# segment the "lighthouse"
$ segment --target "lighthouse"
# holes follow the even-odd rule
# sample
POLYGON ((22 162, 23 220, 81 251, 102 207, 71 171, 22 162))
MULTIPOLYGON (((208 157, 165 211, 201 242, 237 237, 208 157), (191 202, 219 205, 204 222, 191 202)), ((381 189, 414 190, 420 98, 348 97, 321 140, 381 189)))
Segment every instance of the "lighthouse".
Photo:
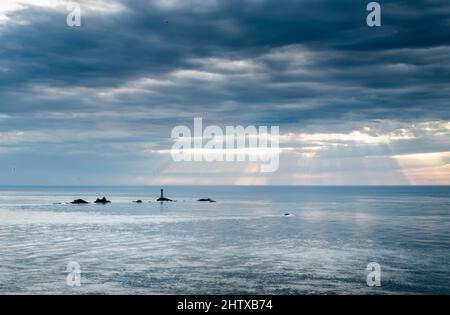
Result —
POLYGON ((156 200, 160 202, 169 201, 174 201, 170 199, 164 197, 163 193, 163 189, 161 189, 160 198, 159 198, 156 200))

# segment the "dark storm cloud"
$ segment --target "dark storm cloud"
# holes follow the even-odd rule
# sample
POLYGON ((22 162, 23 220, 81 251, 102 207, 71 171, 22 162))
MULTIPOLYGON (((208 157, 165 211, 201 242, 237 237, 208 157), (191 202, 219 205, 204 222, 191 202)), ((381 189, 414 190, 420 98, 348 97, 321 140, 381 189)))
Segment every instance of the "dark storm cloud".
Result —
MULTIPOLYGON (((70 156, 60 167, 76 165, 77 156, 101 154, 119 157, 117 163, 143 158, 135 152, 150 152, 156 148, 170 148, 170 131, 177 124, 191 124, 194 116, 202 116, 208 124, 229 124, 280 125, 282 132, 337 132, 348 133, 369 125, 382 134, 414 123, 422 121, 442 121, 450 119, 449 103, 450 91, 450 2, 443 0, 400 1, 380 1, 382 8, 382 28, 371 28, 366 25, 366 1, 343 0, 339 1, 189 0, 155 1, 120 1, 124 9, 114 12, 83 11, 81 28, 69 28, 65 22, 67 12, 36 6, 9 13, 9 20, 0 26, 0 152, 15 152, 18 146, 31 155, 23 160, 30 164, 57 165, 56 156, 70 156), (51 155, 53 160, 45 162, 40 155, 51 155), (395 121, 391 129, 388 121, 395 121)), ((429 141, 425 137, 396 145, 398 150, 406 154, 418 148, 443 151, 448 141, 429 141)), ((363 148, 343 153, 340 146, 337 150, 342 155, 366 154, 363 148)), ((158 156, 152 155, 152 163, 157 166, 158 156)), ((12 154, 7 162, 14 163, 16 156, 12 154)), ((139 172, 148 160, 141 159, 139 172)), ((389 154, 389 147, 376 154, 389 154)), ((94 164, 101 165, 104 159, 100 158, 94 164)), ((86 166, 78 165, 75 171, 86 166)))
POLYGON ((221 69, 226 78, 219 84, 204 84, 197 81, 179 82, 175 86, 158 88, 158 94, 127 96, 112 106, 171 106, 181 110, 209 112, 223 105, 221 112, 225 114, 230 102, 242 104, 240 109, 255 119, 253 112, 259 107, 262 121, 276 116, 278 121, 295 122, 310 118, 332 118, 356 111, 365 116, 379 118, 403 114, 412 117, 420 111, 429 116, 444 118, 450 74, 448 61, 450 36, 448 15, 450 6, 447 1, 396 1, 382 2, 382 28, 370 28, 364 23, 367 14, 365 1, 233 1, 212 1, 208 5, 198 1, 175 1, 173 6, 166 7, 147 1, 122 1, 126 10, 107 15, 91 14, 83 17, 83 28, 70 28, 66 26, 64 13, 34 7, 15 12, 16 19, 25 20, 26 24, 9 24, 0 31, 0 67, 7 70, 0 71, 0 90, 3 97, 0 106, 2 112, 30 112, 44 110, 80 110, 98 105, 97 99, 63 97, 42 101, 34 99, 39 87, 45 85, 69 89, 76 87, 101 88, 118 88, 127 82, 141 77, 164 78, 178 70, 196 70, 218 72, 207 65, 192 64, 191 59, 214 58, 255 61, 259 68, 253 72, 254 76, 236 77, 221 69), (280 111, 273 104, 299 103, 323 99, 321 106, 298 110, 280 111), (309 53, 304 63, 297 63, 296 58, 303 52, 309 53), (270 58, 270 53, 284 49, 286 55, 270 58), (385 108, 390 110, 373 110, 373 108, 385 108))

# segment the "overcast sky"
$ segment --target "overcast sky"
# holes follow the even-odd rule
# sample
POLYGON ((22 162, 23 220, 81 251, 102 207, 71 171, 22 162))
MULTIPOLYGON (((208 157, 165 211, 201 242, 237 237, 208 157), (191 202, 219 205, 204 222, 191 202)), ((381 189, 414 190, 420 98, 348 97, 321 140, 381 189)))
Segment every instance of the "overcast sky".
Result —
POLYGON ((68 27, 66 1, 52 0, 0 0, 0 184, 105 184, 109 185, 128 184, 294 184, 298 185, 409 184, 450 184, 450 2, 446 0, 380 1, 382 12, 382 27, 367 27, 367 1, 355 0, 324 1, 320 0, 142 0, 80 1, 82 12, 82 27, 68 27), (192 127, 194 117, 202 117, 204 125, 280 126, 280 169, 273 173, 260 173, 257 164, 248 162, 224 163, 189 162, 175 163, 168 152, 172 146, 171 131, 177 124, 192 127))

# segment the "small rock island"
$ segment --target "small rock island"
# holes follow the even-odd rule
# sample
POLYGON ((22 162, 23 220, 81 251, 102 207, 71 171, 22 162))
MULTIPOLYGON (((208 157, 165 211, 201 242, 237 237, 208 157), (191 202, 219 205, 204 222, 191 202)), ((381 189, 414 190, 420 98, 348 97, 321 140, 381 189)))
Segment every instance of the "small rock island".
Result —
POLYGON ((203 198, 196 201, 201 202, 206 202, 215 203, 216 201, 209 198, 203 198))
POLYGON ((97 204, 104 204, 112 202, 108 200, 107 201, 106 197, 104 197, 100 199, 98 197, 95 202, 97 204))
POLYGON ((74 204, 86 204, 90 203, 82 199, 77 199, 69 203, 74 204))

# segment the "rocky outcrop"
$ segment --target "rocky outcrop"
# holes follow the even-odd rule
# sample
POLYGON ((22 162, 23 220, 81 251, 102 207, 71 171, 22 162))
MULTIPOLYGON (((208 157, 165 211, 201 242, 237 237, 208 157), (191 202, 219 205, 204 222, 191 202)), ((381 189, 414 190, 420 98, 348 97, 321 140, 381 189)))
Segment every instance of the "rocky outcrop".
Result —
POLYGON ((112 202, 108 200, 104 197, 100 199, 98 197, 95 202, 97 204, 104 204, 112 202))
POLYGON ((141 200, 138 200, 134 201, 134 203, 143 203, 143 201, 141 200))
POLYGON ((90 203, 82 199, 77 199, 69 203, 74 204, 86 204, 90 203))
POLYGON ((208 202, 215 203, 216 201, 209 198, 205 198, 197 200, 199 202, 208 202))

